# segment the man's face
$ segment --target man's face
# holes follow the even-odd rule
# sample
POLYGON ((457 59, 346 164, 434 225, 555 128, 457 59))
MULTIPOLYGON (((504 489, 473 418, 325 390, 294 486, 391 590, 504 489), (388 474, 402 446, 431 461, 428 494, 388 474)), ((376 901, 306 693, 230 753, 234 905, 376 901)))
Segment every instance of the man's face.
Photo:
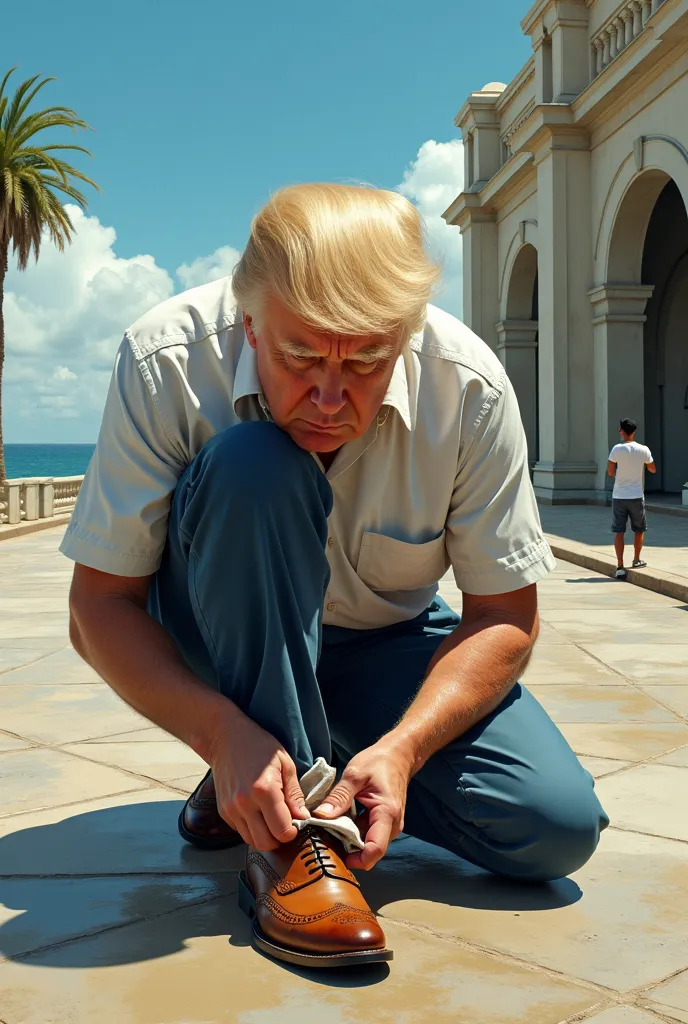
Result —
POLYGON ((262 320, 262 331, 256 337, 249 318, 245 317, 246 334, 250 345, 256 350, 259 377, 273 420, 304 450, 322 453, 333 452, 345 443, 365 434, 379 410, 388 387, 402 345, 396 336, 349 336, 321 333, 306 325, 273 297, 267 301, 262 320))

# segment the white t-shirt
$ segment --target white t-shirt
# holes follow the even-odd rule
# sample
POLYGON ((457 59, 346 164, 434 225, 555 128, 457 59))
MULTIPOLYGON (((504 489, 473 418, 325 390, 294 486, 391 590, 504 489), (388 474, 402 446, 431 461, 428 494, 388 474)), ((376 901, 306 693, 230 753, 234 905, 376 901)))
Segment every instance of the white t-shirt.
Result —
POLYGON ((617 444, 612 450, 609 456, 609 461, 617 463, 617 467, 613 492, 613 498, 632 499, 643 497, 643 482, 644 466, 653 462, 653 458, 649 448, 634 441, 630 442, 617 444))

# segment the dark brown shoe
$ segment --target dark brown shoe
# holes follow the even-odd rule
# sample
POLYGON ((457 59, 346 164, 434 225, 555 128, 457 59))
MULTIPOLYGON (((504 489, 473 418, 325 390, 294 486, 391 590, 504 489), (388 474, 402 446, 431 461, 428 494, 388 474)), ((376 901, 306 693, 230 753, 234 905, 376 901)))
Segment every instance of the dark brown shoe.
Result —
POLYGON ((208 772, 184 805, 178 820, 178 826, 181 837, 198 848, 214 850, 228 848, 241 844, 243 841, 240 835, 223 820, 218 811, 212 771, 208 772))
POLYGON ((394 954, 385 947, 385 937, 375 916, 365 901, 355 877, 345 865, 343 845, 323 829, 309 826, 299 833, 296 839, 274 851, 261 852, 249 846, 245 871, 239 876, 239 902, 241 909, 254 920, 253 937, 255 945, 264 952, 279 959, 305 967, 326 967, 349 966, 391 960, 394 954))

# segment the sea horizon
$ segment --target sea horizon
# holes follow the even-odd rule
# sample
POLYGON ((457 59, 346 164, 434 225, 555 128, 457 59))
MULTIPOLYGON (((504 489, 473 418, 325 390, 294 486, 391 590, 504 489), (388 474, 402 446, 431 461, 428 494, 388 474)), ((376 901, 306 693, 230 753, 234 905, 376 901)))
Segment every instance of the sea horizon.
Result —
POLYGON ((37 443, 5 443, 4 447, 7 479, 31 477, 58 477, 84 475, 95 448, 95 443, 61 443, 51 442, 37 443))

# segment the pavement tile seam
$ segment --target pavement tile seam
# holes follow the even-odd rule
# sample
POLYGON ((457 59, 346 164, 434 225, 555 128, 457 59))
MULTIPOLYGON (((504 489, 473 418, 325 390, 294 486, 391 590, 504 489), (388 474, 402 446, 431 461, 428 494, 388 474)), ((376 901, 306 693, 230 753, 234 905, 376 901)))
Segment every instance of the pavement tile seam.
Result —
POLYGON ((586 1021, 590 1021, 594 1024, 599 1015, 608 1010, 621 1009, 634 1009, 641 1012, 650 1018, 666 1024, 677 1024, 676 1020, 665 1017, 659 1014, 655 1011, 649 1012, 649 1008, 639 1003, 626 1001, 622 1003, 616 1002, 607 1002, 598 1004, 568 1018, 560 1024, 585 1024, 586 1021))
POLYGON ((0 820, 8 820, 15 817, 19 817, 54 810, 58 808, 64 808, 93 802, 105 799, 111 797, 117 797, 130 794, 143 794, 149 789, 159 788, 160 784, 155 782, 149 786, 132 789, 119 790, 115 792, 102 794, 93 797, 60 803, 33 807, 24 810, 12 812, 8 814, 0 814, 0 820))
POLYGON ((199 899, 186 902, 184 906, 154 914, 135 916, 128 920, 86 931, 63 940, 39 946, 10 957, 0 956, 0 965, 8 963, 17 963, 29 958, 34 955, 48 953, 70 945, 74 943, 110 932, 121 930, 130 926, 144 922, 162 920, 189 909, 231 898, 236 893, 225 893, 221 895, 206 896, 199 899))
POLYGON ((665 684, 661 683, 637 683, 639 689, 653 700, 668 710, 682 722, 688 722, 688 714, 682 714, 674 708, 670 708, 667 704, 662 701, 659 696, 655 695, 653 691, 656 687, 667 686, 679 686, 682 684, 670 683, 665 684))
MULTIPOLYGON (((392 919, 395 926, 402 926, 418 934, 457 948, 475 953, 510 967, 515 967, 535 974, 542 975, 554 981, 566 981, 611 999, 623 997, 619 991, 543 965, 534 960, 527 960, 483 944, 467 940, 459 936, 436 930, 429 926, 409 921, 400 916, 392 919)), ((386 920, 383 908, 377 915, 383 922, 386 920)))
MULTIPOLYGON (((685 847, 688 846, 688 840, 686 840, 650 831, 645 831, 617 825, 608 825, 608 829, 622 833, 646 836, 669 842, 680 844, 685 847)), ((688 967, 688 962, 686 966, 688 967)))
MULTIPOLYGON (((27 667, 35 665, 44 660, 69 648, 71 644, 67 643, 64 647, 60 647, 42 654, 38 657, 29 662, 25 662, 18 666, 12 667, 5 669, 0 669, 0 675, 7 675, 13 672, 18 671, 27 667)), ((25 648, 19 647, 14 649, 20 650, 25 648)))
MULTIPOLYGON (((680 715, 675 709, 670 707, 650 691, 644 689, 641 683, 627 676, 620 670, 606 663, 593 652, 587 649, 584 645, 576 641, 572 641, 573 645, 582 652, 593 659, 599 666, 612 672, 622 680, 625 685, 631 686, 644 696, 648 696, 656 703, 662 707, 667 711, 679 722, 688 722, 688 717, 680 715)), ((597 684, 597 688, 612 687, 619 684, 597 684)), ((586 723, 569 723, 572 724, 588 724, 586 723)))
POLYGON ((593 1005, 585 1010, 577 1013, 567 1018, 558 1024, 579 1024, 593 1018, 605 1010, 617 1008, 619 1004, 608 1000, 593 1005))
POLYGON ((678 969, 660 980, 654 981, 650 984, 638 989, 638 996, 644 998, 649 998, 652 993, 669 982, 683 974, 685 974, 688 969, 688 964, 686 967, 678 969))
MULTIPOLYGON (((65 750, 64 747, 74 745, 74 740, 61 746, 53 744, 41 743, 36 741, 26 740, 32 748, 53 751, 84 761, 91 765, 111 768, 133 779, 156 783, 160 782, 153 777, 138 773, 116 763, 111 764, 88 757, 72 750, 65 750)), ((25 742, 26 738, 15 734, 8 734, 25 742)), ((5 751, 0 755, 18 753, 20 751, 5 751)), ((108 739, 112 738, 108 733, 108 739)))
MULTIPOLYGON (((656 696, 644 689, 641 683, 626 675, 619 669, 603 661, 598 655, 586 648, 585 644, 574 642, 574 645, 583 653, 594 660, 598 665, 612 672, 622 680, 624 684, 634 687, 638 691, 651 698, 680 721, 686 721, 687 719, 671 708, 656 696)), ((600 686, 610 686, 615 684, 597 684, 600 686)))

